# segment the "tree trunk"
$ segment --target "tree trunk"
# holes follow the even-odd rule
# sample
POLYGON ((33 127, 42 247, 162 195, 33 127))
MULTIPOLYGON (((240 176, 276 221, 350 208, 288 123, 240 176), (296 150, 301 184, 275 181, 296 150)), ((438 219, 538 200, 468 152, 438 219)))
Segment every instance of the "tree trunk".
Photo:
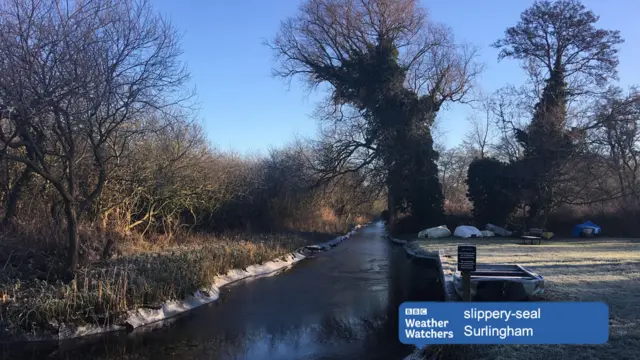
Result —
POLYGON ((391 185, 387 185, 387 203, 388 217, 389 215, 388 221, 388 225, 391 229, 395 223, 397 216, 395 203, 395 199, 391 185))
POLYGON ((16 215, 17 211, 17 205, 21 195, 24 186, 28 184, 32 176, 32 169, 26 166, 21 175, 13 186, 8 196, 5 211, 5 215, 3 219, 3 225, 8 226, 16 215))
POLYGON ((75 271, 77 267, 78 263, 78 250, 79 246, 77 226, 77 217, 76 210, 73 204, 69 201, 65 201, 65 211, 67 219, 67 228, 69 244, 68 253, 70 264, 69 262, 71 272, 75 271))

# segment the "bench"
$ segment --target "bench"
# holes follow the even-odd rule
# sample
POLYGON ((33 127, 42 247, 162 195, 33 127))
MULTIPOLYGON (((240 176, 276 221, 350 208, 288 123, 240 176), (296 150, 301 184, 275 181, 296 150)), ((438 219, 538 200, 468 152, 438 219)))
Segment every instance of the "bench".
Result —
POLYGON ((527 236, 522 236, 523 242, 525 244, 529 243, 529 244, 533 245, 536 240, 537 242, 537 244, 540 245, 542 240, 542 237, 537 236, 533 236, 525 235, 527 236))

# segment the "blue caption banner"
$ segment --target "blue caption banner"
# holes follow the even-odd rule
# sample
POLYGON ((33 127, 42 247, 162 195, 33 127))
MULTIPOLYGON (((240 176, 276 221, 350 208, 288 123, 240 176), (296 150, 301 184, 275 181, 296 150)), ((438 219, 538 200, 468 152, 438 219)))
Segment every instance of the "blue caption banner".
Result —
POLYGON ((602 344, 608 342, 609 332, 609 310, 606 304, 598 302, 441 302, 404 302, 399 309, 399 338, 402 343, 420 346, 431 344, 602 344))

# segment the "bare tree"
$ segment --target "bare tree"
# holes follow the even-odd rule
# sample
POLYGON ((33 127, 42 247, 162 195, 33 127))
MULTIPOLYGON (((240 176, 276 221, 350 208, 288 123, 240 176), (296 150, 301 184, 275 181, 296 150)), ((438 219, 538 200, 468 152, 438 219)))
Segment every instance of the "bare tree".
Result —
POLYGON ((507 29, 504 37, 492 45, 500 50, 499 58, 514 58, 522 61, 525 70, 536 82, 540 91, 554 71, 561 72, 568 85, 568 96, 571 98, 594 90, 593 85, 600 86, 616 76, 618 45, 624 42, 618 31, 599 29, 594 26, 600 18, 577 0, 561 0, 551 1, 545 0, 536 2, 521 14, 520 23, 507 29))
POLYGON ((621 198, 623 209, 628 210, 636 210, 640 204, 640 94, 637 89, 632 88, 626 95, 621 88, 614 88, 610 89, 596 105, 596 111, 591 122, 587 127, 590 139, 591 155, 597 155, 600 163, 606 165, 606 173, 600 173, 599 177, 605 176, 616 180, 615 188, 609 185, 607 195, 611 198, 621 198))
POLYGON ((496 128, 497 122, 495 118, 494 110, 495 106, 492 99, 488 97, 484 97, 476 108, 476 111, 470 115, 467 119, 471 126, 471 128, 467 133, 463 142, 463 146, 470 152, 472 157, 484 158, 489 155, 490 151, 494 146, 496 135, 496 128))
POLYGON ((1 138, 4 148, 3 155, 6 159, 22 163, 54 186, 64 206, 68 231, 70 268, 74 269, 78 262, 77 221, 90 207, 102 190, 108 178, 107 165, 115 157, 109 152, 108 141, 114 134, 138 130, 143 124, 136 121, 139 114, 150 108, 158 109, 180 100, 177 92, 186 81, 187 76, 178 58, 181 53, 174 30, 169 24, 152 11, 148 3, 129 0, 106 2, 91 0, 61 2, 53 0, 24 2, 16 0, 9 0, 2 4, 4 14, 0 29, 0 69, 1 97, 9 111, 1 138), (79 171, 84 167, 95 169, 95 178, 87 179, 91 187, 80 187, 79 171), (23 154, 7 151, 8 148, 23 149, 23 154))
MULTIPOLYGON (((393 117, 408 117, 403 111, 422 114, 426 108, 429 115, 420 119, 423 129, 430 126, 436 113, 446 102, 463 100, 471 88, 472 81, 481 69, 474 61, 475 49, 455 44, 450 29, 429 21, 423 8, 414 0, 381 0, 369 1, 347 0, 309 0, 302 5, 297 15, 283 22, 275 40, 268 44, 272 49, 280 66, 274 71, 274 75, 289 79, 300 75, 312 89, 321 84, 330 84, 331 93, 323 112, 324 127, 319 152, 323 154, 318 166, 326 181, 350 172, 365 172, 376 178, 375 182, 389 184, 390 154, 401 154, 388 149, 391 143, 403 143, 393 135, 407 130, 388 131, 393 117), (395 101, 380 101, 381 97, 391 98, 393 93, 411 92, 405 97, 397 96, 395 101), (401 98, 414 102, 402 110, 401 98), (385 110, 375 104, 386 104, 385 110)), ((395 209, 390 190, 389 209, 395 209)), ((405 120, 394 123, 404 124, 405 120)))
POLYGON ((425 9, 421 8, 416 0, 380 0, 370 1, 348 0, 309 0, 302 5, 298 15, 282 22, 280 31, 273 42, 269 44, 281 66, 273 72, 277 76, 290 79, 297 75, 302 75, 312 88, 326 81, 320 73, 323 68, 337 68, 358 54, 366 54, 369 48, 383 39, 391 41, 398 51, 400 64, 409 70, 406 81, 409 87, 420 93, 432 94, 439 105, 448 100, 460 100, 471 88, 471 81, 480 70, 479 65, 473 61, 477 52, 474 48, 454 44, 450 28, 429 21, 425 9))
MULTIPOLYGON (((481 134, 486 134, 488 139, 493 139, 488 144, 493 156, 504 162, 512 162, 522 157, 522 150, 521 146, 517 141, 515 135, 518 130, 525 127, 533 112, 532 98, 527 95, 525 89, 506 86, 497 90, 481 103, 480 111, 483 115, 482 125, 475 131, 474 139, 480 139, 484 138, 481 134)), ((472 142, 478 142, 478 140, 472 142)))
POLYGON ((453 148, 447 149, 440 152, 440 156, 438 161, 439 175, 445 200, 444 208, 447 213, 457 214, 466 213, 471 209, 471 205, 467 197, 467 183, 466 185, 467 172, 469 165, 473 159, 473 154, 469 154, 463 145, 453 148))
POLYGON ((534 80, 544 80, 544 86, 540 86, 539 100, 535 106, 531 121, 525 128, 515 129, 516 136, 524 151, 519 176, 521 183, 531 194, 526 201, 530 204, 529 215, 533 219, 543 211, 545 219, 553 208, 562 203, 575 188, 572 181, 575 171, 570 171, 584 151, 577 131, 567 129, 567 118, 569 103, 578 97, 599 92, 598 88, 617 76, 618 54, 617 46, 623 42, 619 32, 595 28, 599 18, 576 0, 559 0, 555 1, 537 1, 522 13, 520 21, 516 26, 507 28, 504 37, 492 45, 500 50, 499 58, 513 58, 524 62, 525 68, 534 80))
MULTIPOLYGON (((433 98, 434 112, 447 101, 459 101, 471 90, 472 81, 482 68, 474 61, 476 50, 468 46, 455 44, 450 30, 444 26, 430 22, 424 9, 420 8, 416 0, 385 0, 369 1, 343 0, 337 1, 311 0, 303 3, 298 15, 283 22, 280 31, 272 43, 268 43, 280 65, 273 74, 290 80, 296 76, 302 76, 312 88, 327 81, 334 90, 333 100, 323 108, 320 114, 332 124, 344 122, 362 115, 330 106, 339 104, 339 90, 344 87, 339 78, 325 76, 328 71, 339 72, 341 67, 356 56, 367 54, 370 48, 384 39, 392 42, 399 54, 399 65, 407 70, 405 85, 420 94, 426 94, 433 98)), ((370 144, 369 139, 363 138, 361 143, 370 144)))

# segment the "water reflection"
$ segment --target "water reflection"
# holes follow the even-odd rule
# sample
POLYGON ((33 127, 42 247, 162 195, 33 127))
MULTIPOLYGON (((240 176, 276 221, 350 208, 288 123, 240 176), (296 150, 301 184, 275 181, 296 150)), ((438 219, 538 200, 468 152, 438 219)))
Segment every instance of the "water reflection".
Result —
POLYGON ((359 359, 388 359, 406 354, 411 349, 406 349, 402 346, 389 346, 389 334, 393 333, 397 339, 397 322, 380 313, 368 317, 354 318, 344 318, 327 316, 318 323, 303 327, 288 326, 284 325, 277 329, 257 329, 248 332, 219 334, 206 340, 185 337, 177 334, 169 340, 148 335, 143 338, 135 338, 127 337, 126 341, 104 342, 90 346, 52 353, 46 356, 44 352, 27 354, 32 358, 81 359, 249 359, 359 359))
POLYGON ((401 248, 390 245, 377 228, 370 228, 360 236, 355 237, 328 253, 301 263, 282 275, 237 284, 225 290, 219 302, 199 309, 160 328, 131 334, 116 334, 85 342, 74 341, 63 343, 52 349, 50 345, 38 348, 30 345, 28 349, 2 349, 2 359, 199 359, 249 359, 254 360, 305 359, 401 359, 412 351, 411 347, 400 344, 398 340, 398 307, 401 302, 415 300, 443 300, 432 272, 421 265, 410 262, 401 248))

